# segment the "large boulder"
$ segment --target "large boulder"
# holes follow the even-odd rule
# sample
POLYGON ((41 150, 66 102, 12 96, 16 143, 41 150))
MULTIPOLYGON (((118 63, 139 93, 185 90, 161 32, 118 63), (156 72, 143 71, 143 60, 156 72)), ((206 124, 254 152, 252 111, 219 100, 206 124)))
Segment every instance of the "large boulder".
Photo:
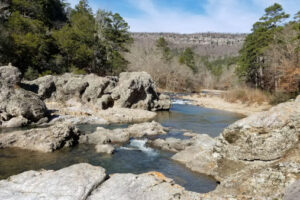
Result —
POLYGON ((1 66, 0 69, 0 80, 8 85, 14 85, 20 83, 21 79, 21 75, 22 75, 18 68, 14 67, 10 65, 6 66, 1 66))
POLYGON ((219 139, 215 148, 215 151, 219 153, 223 156, 231 159, 252 161, 256 160, 269 161, 279 159, 299 142, 300 130, 300 102, 295 101, 280 104, 267 111, 255 114, 238 121, 226 128, 219 139))
POLYGON ((9 66, 0 67, 0 74, 1 78, 0 85, 0 126, 5 127, 16 127, 29 124, 31 123, 35 123, 48 116, 48 114, 46 106, 39 96, 32 92, 23 89, 19 86, 20 82, 21 73, 17 68, 9 66))
POLYGON ((80 134, 79 130, 73 125, 66 123, 61 123, 63 124, 54 125, 50 127, 46 128, 41 128, 26 130, 15 131, 6 133, 0 134, 0 148, 15 147, 23 149, 46 152, 52 152, 63 147, 67 147, 72 146, 78 143, 79 138, 80 134))
POLYGON ((166 96, 162 95, 160 100, 159 95, 155 90, 155 86, 154 82, 149 74, 145 72, 124 72, 120 74, 119 81, 117 87, 113 89, 112 98, 116 101, 115 104, 120 107, 132 108, 136 108, 150 110, 168 110, 171 104, 170 99, 166 96))
POLYGON ((100 167, 91 166, 90 164, 81 163, 83 164, 78 164, 56 171, 48 170, 50 171, 29 171, 10 177, 9 179, 0 181, 0 199, 11 200, 25 200, 23 199, 32 200, 44 199, 51 200, 80 200, 87 199, 91 192, 105 180, 106 176, 105 170, 100 167))

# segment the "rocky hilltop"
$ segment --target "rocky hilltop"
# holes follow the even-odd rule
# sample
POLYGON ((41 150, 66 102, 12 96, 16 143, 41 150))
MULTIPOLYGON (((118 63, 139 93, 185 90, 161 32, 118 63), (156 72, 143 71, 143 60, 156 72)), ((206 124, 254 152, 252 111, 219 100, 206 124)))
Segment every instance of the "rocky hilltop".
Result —
POLYGON ((237 55, 239 50, 242 46, 245 40, 246 34, 237 34, 215 33, 203 33, 187 34, 165 33, 131 33, 136 42, 155 41, 161 37, 163 37, 170 43, 173 48, 182 48, 191 47, 195 49, 198 54, 202 56, 206 55, 213 56, 218 56, 231 55, 229 56, 237 55))

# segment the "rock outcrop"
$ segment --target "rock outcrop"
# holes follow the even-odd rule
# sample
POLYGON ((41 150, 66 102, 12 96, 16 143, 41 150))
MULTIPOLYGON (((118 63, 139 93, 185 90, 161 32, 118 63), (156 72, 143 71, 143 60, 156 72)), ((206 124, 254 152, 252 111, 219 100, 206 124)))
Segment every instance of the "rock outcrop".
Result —
POLYGON ((287 199, 295 193, 292 185, 290 190, 286 190, 287 187, 300 178, 300 144, 299 140, 300 136, 300 102, 297 97, 297 100, 280 104, 267 111, 255 114, 234 123, 224 130, 219 138, 202 140, 199 138, 197 142, 174 155, 173 159, 185 164, 186 166, 194 171, 210 175, 216 178, 220 183, 216 190, 208 194, 209 199, 225 198, 240 199, 282 199, 285 195, 287 199))
POLYGON ((155 89, 155 85, 150 75, 145 72, 125 72, 120 74, 120 77, 100 77, 93 74, 85 75, 64 74, 60 76, 47 76, 28 82, 24 82, 24 87, 37 93, 42 99, 46 99, 48 101, 54 101, 67 102, 72 100, 89 105, 92 109, 104 110, 111 107, 132 108, 156 111, 157 110, 169 110, 171 103, 169 96, 158 94, 155 89))
POLYGON ((74 145, 78 143, 79 138, 80 134, 79 130, 73 125, 67 123, 63 123, 46 128, 40 128, 21 131, 17 131, 0 134, 0 149, 10 147, 17 147, 23 149, 46 152, 52 152, 63 147, 69 147, 74 145))
POLYGON ((40 99, 40 97, 32 92, 20 88, 21 75, 20 71, 16 68, 11 66, 4 66, 0 68, 0 127, 16 127, 23 126, 34 123, 39 123, 39 121, 47 121, 47 117, 48 113, 45 103, 40 99))
POLYGON ((300 102, 295 101, 291 102, 283 103, 272 108, 268 111, 263 112, 252 115, 237 122, 226 128, 219 139, 214 151, 219 153, 224 157, 235 160, 242 160, 253 161, 257 160, 266 161, 270 161, 282 158, 289 150, 299 143, 300 129, 300 102))

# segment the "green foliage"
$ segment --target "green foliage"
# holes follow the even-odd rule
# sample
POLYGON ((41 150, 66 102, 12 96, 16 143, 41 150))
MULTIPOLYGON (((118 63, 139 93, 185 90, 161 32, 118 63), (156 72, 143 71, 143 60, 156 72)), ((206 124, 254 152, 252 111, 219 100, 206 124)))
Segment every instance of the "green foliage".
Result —
POLYGON ((298 33, 296 37, 295 38, 296 42, 297 40, 299 45, 295 50, 296 52, 300 52, 300 11, 298 12, 297 13, 294 18, 295 20, 294 24, 294 28, 297 32, 298 33))
POLYGON ((285 102, 291 99, 293 99, 297 97, 298 93, 294 93, 282 92, 277 92, 273 94, 272 94, 270 102, 271 105, 277 105, 277 104, 285 102))
POLYGON ((80 0, 74 9, 68 8, 64 0, 5 0, 3 9, 1 7, 0 20, 0 64, 6 64, 9 62, 18 67, 22 72, 27 74, 30 79, 38 74, 44 75, 50 73, 63 73, 69 71, 76 73, 92 72, 102 75, 119 73, 127 68, 128 63, 123 56, 123 53, 129 51, 127 45, 131 43, 132 39, 129 32, 129 26, 121 16, 117 13, 107 12, 99 10, 96 17, 94 15, 86 0, 80 0))
POLYGON ((230 57, 218 58, 210 61, 208 57, 202 57, 201 60, 202 62, 205 66, 212 74, 218 78, 221 76, 225 68, 226 69, 228 70, 232 65, 236 65, 238 61, 238 57, 230 57))
POLYGON ((167 62, 168 62, 172 59, 171 50, 169 47, 169 45, 167 41, 166 41, 164 37, 160 37, 156 42, 156 46, 162 53, 162 59, 166 61, 167 62))
POLYGON ((265 9, 265 15, 259 19, 261 20, 254 24, 252 29, 252 33, 247 36, 243 47, 240 52, 239 67, 236 71, 240 78, 246 79, 245 81, 254 85, 257 87, 263 88, 264 87, 262 79, 263 79, 263 68, 265 67, 264 62, 265 64, 264 52, 268 47, 274 40, 274 36, 277 31, 281 30, 282 26, 281 25, 283 20, 289 17, 289 15, 284 13, 281 5, 275 3, 275 4, 265 9))
POLYGON ((117 13, 107 12, 102 10, 98 10, 96 17, 97 35, 98 39, 101 44, 97 49, 97 53, 105 56, 100 57, 96 60, 100 68, 96 69, 99 73, 103 74, 104 73, 117 74, 121 72, 126 70, 128 63, 128 61, 124 58, 123 53, 125 52, 129 52, 128 45, 134 41, 133 40, 129 32, 129 26, 127 22, 117 13))
POLYGON ((81 75, 87 74, 85 73, 87 72, 83 69, 80 69, 74 66, 71 66, 70 68, 70 72, 74 74, 81 75))
POLYGON ((31 67, 29 67, 26 71, 24 75, 24 78, 28 80, 33 80, 39 77, 39 75, 38 71, 34 69, 31 67))
POLYGON ((180 64, 184 64, 190 68, 191 68, 193 72, 197 72, 197 70, 195 62, 195 54, 191 48, 186 48, 179 57, 179 62, 180 64))
POLYGON ((94 54, 94 49, 96 44, 94 34, 95 36, 96 31, 94 18, 89 7, 86 7, 87 5, 85 1, 80 1, 78 6, 71 12, 70 19, 70 24, 67 24, 62 28, 60 30, 54 31, 53 35, 62 54, 66 59, 66 63, 67 68, 74 66, 80 68, 85 68, 90 72, 93 64, 94 54))
POLYGON ((41 77, 49 75, 56 75, 56 73, 50 70, 45 70, 47 71, 44 71, 37 76, 41 77))

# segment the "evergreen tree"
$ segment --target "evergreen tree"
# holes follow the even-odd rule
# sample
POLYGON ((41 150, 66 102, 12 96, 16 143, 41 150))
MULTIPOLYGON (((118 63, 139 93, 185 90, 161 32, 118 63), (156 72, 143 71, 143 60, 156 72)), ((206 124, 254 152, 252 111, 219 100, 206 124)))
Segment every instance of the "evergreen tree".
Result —
POLYGON ((172 58, 171 51, 168 45, 169 45, 167 41, 166 41, 164 37, 160 37, 156 42, 156 46, 162 53, 162 59, 166 61, 167 62, 169 62, 172 58))
POLYGON ((95 21, 91 9, 88 5, 86 0, 81 0, 74 10, 71 11, 70 16, 70 24, 66 24, 63 28, 54 32, 53 35, 64 59, 64 64, 67 69, 76 68, 84 69, 89 72, 91 72, 93 67, 94 54, 95 38, 96 29, 95 26, 95 21))
POLYGON ((179 58, 179 62, 180 64, 184 64, 193 70, 193 72, 197 72, 197 69, 195 63, 195 55, 192 49, 190 48, 186 48, 180 56, 179 58))
POLYGON ((129 32, 129 26, 127 22, 117 13, 107 12, 102 10, 98 10, 96 17, 97 33, 98 38, 102 45, 97 48, 98 52, 105 52, 105 56, 101 57, 97 57, 98 69, 105 73, 116 74, 120 73, 122 71, 126 70, 128 62, 124 57, 122 53, 129 52, 128 45, 132 43, 133 40, 129 32))
POLYGON ((275 39, 274 37, 276 32, 282 28, 282 21, 290 16, 284 12, 282 6, 276 3, 275 4, 265 9, 265 13, 263 17, 260 18, 260 21, 254 24, 252 29, 252 33, 247 36, 243 47, 240 52, 241 56, 239 62, 240 67, 237 69, 237 73, 241 78, 245 78, 246 82, 250 83, 256 87, 264 88, 264 84, 263 79, 264 73, 263 73, 265 65, 264 66, 265 61, 264 54, 263 54, 266 49, 275 39))

